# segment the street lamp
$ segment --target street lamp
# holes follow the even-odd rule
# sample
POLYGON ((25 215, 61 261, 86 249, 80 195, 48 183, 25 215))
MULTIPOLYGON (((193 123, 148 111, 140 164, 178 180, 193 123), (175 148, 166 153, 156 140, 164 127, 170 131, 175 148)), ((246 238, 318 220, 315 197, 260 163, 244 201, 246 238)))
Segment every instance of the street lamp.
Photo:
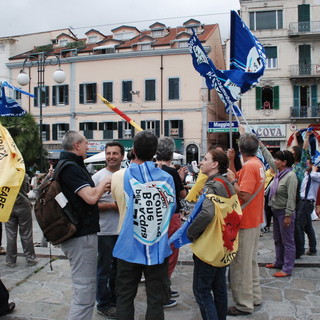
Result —
MULTIPOLYGON (((37 68, 38 78, 37 82, 38 92, 38 102, 40 110, 39 119, 40 141, 40 153, 42 153, 42 148, 43 144, 42 137, 42 124, 43 120, 42 113, 42 106, 45 89, 45 77, 44 79, 45 71, 45 65, 51 65, 58 64, 58 68, 53 74, 53 78, 55 82, 59 84, 64 82, 66 78, 64 71, 60 67, 60 60, 59 56, 55 55, 56 59, 55 58, 51 59, 47 59, 49 55, 45 52, 41 52, 39 53, 30 55, 24 60, 22 68, 17 78, 17 82, 22 86, 28 85, 30 78, 24 70, 27 61, 29 61, 31 67, 34 60, 37 64, 37 68)), ((43 161, 42 154, 40 154, 40 172, 44 171, 43 170, 43 161)))

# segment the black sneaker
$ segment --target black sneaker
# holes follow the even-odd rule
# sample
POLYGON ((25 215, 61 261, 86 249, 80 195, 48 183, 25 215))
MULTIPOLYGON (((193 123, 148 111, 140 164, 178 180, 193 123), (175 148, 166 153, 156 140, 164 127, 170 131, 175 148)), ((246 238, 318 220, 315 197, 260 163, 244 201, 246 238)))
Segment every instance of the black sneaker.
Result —
POLYGON ((116 311, 116 307, 110 307, 110 308, 106 310, 100 309, 102 310, 97 310, 97 313, 106 317, 109 319, 117 319, 116 311))
POLYGON ((179 293, 180 292, 171 290, 170 295, 171 293, 171 297, 179 297, 179 293))
POLYGON ((309 249, 306 253, 307 255, 312 256, 316 256, 317 254, 317 252, 311 252, 309 249))
POLYGON ((169 302, 163 305, 163 308, 169 308, 173 307, 177 305, 177 301, 175 300, 169 300, 169 302))

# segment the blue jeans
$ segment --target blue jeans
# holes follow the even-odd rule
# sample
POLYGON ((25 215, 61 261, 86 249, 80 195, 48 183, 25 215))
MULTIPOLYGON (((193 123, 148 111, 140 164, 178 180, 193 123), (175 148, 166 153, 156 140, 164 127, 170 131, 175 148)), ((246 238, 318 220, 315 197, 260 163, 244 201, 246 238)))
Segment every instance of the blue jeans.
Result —
POLYGON ((104 236, 98 236, 98 249, 97 272, 97 294, 96 292, 97 308, 99 310, 108 310, 112 306, 116 305, 115 287, 116 271, 116 260, 117 259, 113 258, 112 252, 118 237, 117 235, 108 235, 104 236))
POLYGON ((193 255, 194 264, 193 283, 193 292, 200 309, 203 320, 225 320, 227 315, 227 299, 226 272, 226 267, 215 267, 204 262, 197 257, 198 256, 193 255))

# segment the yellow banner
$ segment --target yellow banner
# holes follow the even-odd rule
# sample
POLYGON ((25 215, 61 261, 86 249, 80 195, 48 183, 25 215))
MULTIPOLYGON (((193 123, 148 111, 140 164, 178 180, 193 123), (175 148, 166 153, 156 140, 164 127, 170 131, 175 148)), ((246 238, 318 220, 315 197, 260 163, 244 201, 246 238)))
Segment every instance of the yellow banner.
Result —
POLYGON ((235 258, 238 248, 238 232, 240 228, 240 223, 242 215, 241 207, 237 195, 233 195, 231 198, 226 198, 211 194, 205 195, 214 203, 215 209, 215 214, 214 218, 202 234, 191 246, 193 252, 198 258, 207 263, 214 266, 219 267, 227 266, 235 258))
POLYGON ((9 218, 14 204, 22 183, 24 179, 25 175, 25 167, 23 159, 20 152, 16 146, 10 134, 6 128, 0 123, 0 222, 7 222, 9 218))

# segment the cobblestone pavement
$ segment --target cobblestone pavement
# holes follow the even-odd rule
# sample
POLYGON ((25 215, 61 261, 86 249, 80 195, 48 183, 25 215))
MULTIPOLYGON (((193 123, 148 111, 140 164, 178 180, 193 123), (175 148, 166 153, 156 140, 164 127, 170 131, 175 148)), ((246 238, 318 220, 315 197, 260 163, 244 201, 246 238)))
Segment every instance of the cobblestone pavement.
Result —
MULTIPOLYGON (((30 320, 34 319, 43 320, 62 320, 66 318, 71 298, 71 287, 69 263, 59 248, 52 248, 52 253, 55 258, 52 264, 53 270, 49 269, 49 248, 35 248, 40 262, 34 266, 28 266, 23 256, 19 254, 16 268, 7 267, 5 263, 5 256, 0 256, 0 275, 2 280, 10 290, 10 299, 16 303, 16 310, 10 315, 4 316, 0 319, 9 320, 30 320)), ((320 320, 320 265, 319 256, 303 256, 302 259, 296 260, 296 266, 291 277, 279 279, 272 277, 273 270, 266 269, 263 265, 274 261, 274 247, 271 233, 266 233, 260 238, 259 253, 260 277, 263 296, 263 304, 255 310, 254 314, 247 316, 239 316, 235 319, 276 320, 289 320, 293 319, 306 320, 320 320)), ((193 270, 192 255, 189 246, 184 246, 180 251, 179 261, 172 278, 173 289, 179 291, 180 295, 177 299, 178 306, 165 310, 165 319, 176 320, 200 320, 201 318, 199 310, 192 293, 192 274, 193 270)), ((140 283, 135 305, 135 319, 140 320, 144 319, 146 304, 144 283, 140 283)), ((41 242, 41 233, 35 221, 34 226, 34 241, 41 242)), ((313 224, 319 241, 320 222, 316 220, 313 224)), ((95 309, 93 320, 101 320, 105 318, 97 314, 95 309)), ((232 298, 229 292, 229 306, 233 303, 232 298)), ((20 243, 17 251, 22 252, 20 243)), ((5 233, 3 233, 3 242, 5 245, 5 233)), ((228 317, 229 320, 235 317, 228 317)))

